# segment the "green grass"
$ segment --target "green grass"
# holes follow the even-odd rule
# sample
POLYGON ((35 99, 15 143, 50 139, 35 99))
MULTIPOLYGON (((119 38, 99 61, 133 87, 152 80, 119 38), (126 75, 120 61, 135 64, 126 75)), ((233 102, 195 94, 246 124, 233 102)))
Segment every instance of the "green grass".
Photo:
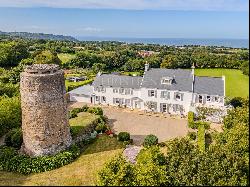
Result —
POLYGON ((64 186, 71 185, 80 186, 96 185, 97 179, 97 174, 99 170, 103 167, 105 163, 115 156, 119 154, 123 151, 124 147, 121 143, 116 140, 116 138, 112 138, 106 135, 102 135, 104 136, 99 137, 96 141, 87 147, 87 148, 80 156, 77 160, 70 164, 54 170, 46 172, 35 174, 27 175, 27 176, 15 173, 10 172, 6 172, 0 171, 0 185, 6 186, 11 185, 57 185, 59 186, 64 185, 64 186))
POLYGON ((245 98, 249 96, 249 76, 243 75, 243 74, 240 70, 230 69, 195 69, 195 74, 198 76, 220 76, 225 75, 226 79, 226 96, 231 98, 234 97, 245 97, 245 98))
POLYGON ((63 63, 69 62, 71 59, 75 58, 75 55, 73 54, 64 53, 60 53, 59 55, 58 53, 58 57, 62 62, 63 63))
POLYGON ((200 151, 204 152, 205 150, 205 130, 204 125, 200 125, 198 127, 197 138, 198 138, 197 140, 197 144, 200 150, 200 151))
POLYGON ((70 119, 69 122, 72 130, 73 136, 73 137, 77 135, 77 134, 81 132, 82 129, 87 126, 91 124, 96 120, 97 120, 99 116, 97 115, 86 112, 82 112, 77 114, 78 116, 75 118, 70 119))

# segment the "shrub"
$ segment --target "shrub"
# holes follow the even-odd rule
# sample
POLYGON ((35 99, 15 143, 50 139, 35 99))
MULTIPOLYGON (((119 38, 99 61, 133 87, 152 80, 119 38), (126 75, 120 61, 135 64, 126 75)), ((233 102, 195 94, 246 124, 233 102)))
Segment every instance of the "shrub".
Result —
POLYGON ((95 129, 98 133, 103 132, 105 132, 107 130, 107 126, 103 123, 99 123, 96 127, 95 129))
POLYGON ((229 105, 230 103, 234 108, 238 107, 242 107, 242 106, 244 102, 244 98, 239 97, 235 97, 233 98, 229 101, 229 105))
POLYGON ((18 149, 22 147, 21 146, 23 141, 22 131, 21 128, 17 128, 10 130, 6 135, 5 139, 5 143, 6 145, 11 147, 18 148, 18 149))
POLYGON ((120 132, 118 135, 118 141, 129 141, 130 139, 130 134, 127 132, 120 132))
POLYGON ((87 112, 96 114, 97 115, 103 115, 103 111, 102 108, 98 107, 89 107, 87 111, 87 112))
POLYGON ((198 138, 198 142, 197 143, 200 150, 200 151, 204 152, 205 150, 205 130, 204 125, 199 125, 198 128, 198 135, 197 133, 198 138))
POLYGON ((190 111, 188 113, 188 127, 193 129, 194 127, 195 129, 194 124, 194 112, 190 111))
POLYGON ((78 146, 74 145, 72 145, 68 150, 64 151, 52 156, 31 157, 23 155, 19 155, 15 149, 10 147, 1 147, 0 150, 0 169, 5 171, 18 172, 23 174, 38 173, 55 169, 68 164, 70 163, 80 155, 80 150, 78 146))
POLYGON ((84 105, 81 109, 82 112, 87 112, 87 111, 89 107, 86 105, 84 105))
POLYGON ((77 111, 75 110, 71 110, 69 114, 69 119, 77 117, 77 111))
POLYGON ((187 135, 191 140, 195 140, 196 138, 196 133, 194 132, 188 132, 188 135, 187 135))
POLYGON ((9 131, 10 129, 20 127, 21 125, 21 108, 20 101, 19 97, 14 97, 10 98, 6 97, 0 97, 0 136, 1 136, 9 131))
POLYGON ((157 136, 150 134, 151 135, 147 135, 144 140, 143 145, 145 147, 147 147, 158 144, 158 140, 157 136))

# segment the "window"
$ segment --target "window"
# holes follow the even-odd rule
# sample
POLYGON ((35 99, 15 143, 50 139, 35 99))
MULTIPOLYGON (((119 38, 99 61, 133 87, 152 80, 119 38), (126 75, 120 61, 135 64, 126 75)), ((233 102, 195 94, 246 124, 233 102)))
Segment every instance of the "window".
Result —
POLYGON ((167 110, 167 104, 165 103, 161 103, 160 106, 161 112, 166 112, 167 110))
POLYGON ((125 104, 128 106, 130 106, 130 99, 125 99, 125 104))
POLYGON ((118 93, 118 89, 116 88, 114 88, 113 91, 113 93, 118 93))
POLYGON ((151 97, 156 97, 156 91, 154 90, 149 90, 148 92, 148 96, 151 97))
POLYGON ((170 92, 168 91, 162 91, 161 94, 161 98, 170 99, 170 92))
POLYGON ((99 101, 100 97, 98 96, 96 96, 96 101, 99 101))
POLYGON ((203 96, 201 95, 198 96, 198 101, 199 103, 203 103, 203 96))
POLYGON ((102 102, 106 102, 106 97, 104 96, 102 96, 101 100, 102 98, 102 102))
POLYGON ((114 98, 113 100, 114 104, 120 104, 120 102, 119 98, 114 98))
POLYGON ((130 89, 128 88, 126 89, 125 90, 125 95, 129 95, 130 93, 130 89))
POLYGON ((100 92, 105 92, 106 89, 104 87, 100 87, 100 92))
POLYGON ((105 92, 105 88, 103 87, 95 87, 94 90, 98 92, 105 92))
POLYGON ((179 101, 183 101, 183 93, 175 93, 175 100, 179 101))
POLYGON ((219 97, 215 96, 214 99, 215 102, 219 102, 219 97))
POLYGON ((206 99, 206 101, 210 102, 211 100, 211 96, 207 96, 206 99))
POLYGON ((124 90, 125 92, 124 88, 120 88, 119 91, 120 94, 124 94, 124 90))
POLYGON ((163 77, 161 80, 161 84, 168 84, 168 85, 172 84, 172 82, 173 78, 169 77, 165 78, 167 77, 163 77))

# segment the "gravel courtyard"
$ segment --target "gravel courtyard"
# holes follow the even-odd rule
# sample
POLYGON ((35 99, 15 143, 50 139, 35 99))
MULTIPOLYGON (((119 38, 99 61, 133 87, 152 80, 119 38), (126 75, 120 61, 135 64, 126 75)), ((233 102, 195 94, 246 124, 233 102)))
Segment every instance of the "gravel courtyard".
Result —
MULTIPOLYGON (((114 108, 116 107, 100 106, 104 109, 104 114, 108 116, 109 120, 109 124, 116 134, 122 131, 125 131, 130 133, 135 145, 140 145, 143 141, 146 135, 150 134, 154 134, 159 138, 159 142, 165 141, 174 138, 184 136, 187 134, 188 130, 187 124, 187 120, 179 118, 175 119, 171 117, 166 118, 160 115, 157 116, 153 115, 148 117, 146 113, 135 111, 131 111, 128 109, 114 108)), ((79 107, 84 105, 84 103, 71 103, 69 108, 75 107, 79 107)))

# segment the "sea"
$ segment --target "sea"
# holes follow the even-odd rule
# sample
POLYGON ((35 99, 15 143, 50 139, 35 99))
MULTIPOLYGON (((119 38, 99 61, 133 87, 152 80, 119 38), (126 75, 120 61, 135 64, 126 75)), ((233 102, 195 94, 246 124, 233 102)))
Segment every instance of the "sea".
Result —
POLYGON ((76 37, 74 37, 81 41, 117 41, 129 43, 136 43, 151 44, 155 44, 171 46, 179 46, 190 45, 211 46, 225 47, 238 48, 245 48, 249 49, 249 39, 209 39, 203 38, 205 39, 199 38, 200 39, 182 38, 125 38, 105 37, 87 37, 80 36, 76 37))

